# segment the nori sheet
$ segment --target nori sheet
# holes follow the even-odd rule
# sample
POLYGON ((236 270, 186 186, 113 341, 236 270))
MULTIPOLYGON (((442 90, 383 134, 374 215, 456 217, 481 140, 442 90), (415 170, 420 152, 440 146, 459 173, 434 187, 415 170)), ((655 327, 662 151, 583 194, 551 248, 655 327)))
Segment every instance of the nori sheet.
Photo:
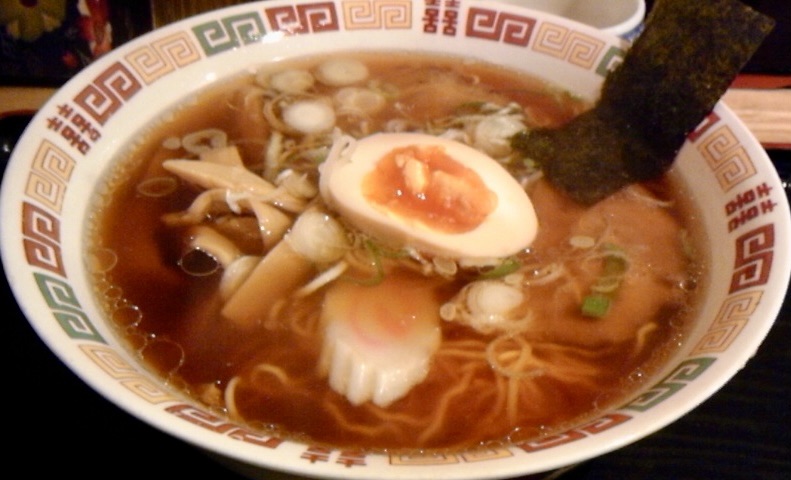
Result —
POLYGON ((708 114, 773 27, 773 20, 736 0, 658 0, 646 20, 644 30, 627 52, 622 63, 606 77, 599 99, 594 107, 559 128, 521 132, 512 138, 512 145, 523 154, 537 162, 550 182, 568 193, 570 197, 583 204, 593 204, 631 183, 657 178, 670 167, 687 136, 708 114))

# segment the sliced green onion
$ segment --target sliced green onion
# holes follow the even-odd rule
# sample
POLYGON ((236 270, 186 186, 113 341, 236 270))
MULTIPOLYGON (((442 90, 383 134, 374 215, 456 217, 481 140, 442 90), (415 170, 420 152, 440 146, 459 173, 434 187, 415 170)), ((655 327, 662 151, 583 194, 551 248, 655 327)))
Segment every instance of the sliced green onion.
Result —
POLYGON ((572 236, 569 240, 569 244, 573 247, 577 248, 586 249, 594 247, 596 242, 596 239, 590 236, 584 235, 578 235, 572 236))
POLYGON ((590 294, 583 299, 581 310, 583 316, 597 318, 603 317, 608 311, 610 307, 611 301, 610 297, 602 294, 590 294))
POLYGON ((596 280, 591 287, 591 294, 585 297, 582 302, 581 311, 583 316, 595 318, 600 318, 608 312, 614 295, 620 287, 621 283, 626 272, 628 270, 629 264, 625 251, 619 246, 612 244, 606 244, 602 246, 605 250, 604 262, 601 275, 596 280))
POLYGON ((591 292, 602 293, 613 293, 619 288, 622 278, 621 276, 611 276, 609 277, 600 277, 591 287, 591 292))
POLYGON ((372 243, 372 247, 375 248, 377 253, 382 257, 396 259, 401 259, 409 257, 409 253, 407 250, 403 249, 394 250, 377 244, 373 244, 370 240, 367 241, 372 243))
POLYGON ((619 276, 623 276, 628 268, 628 261, 625 253, 622 248, 612 244, 608 244, 604 246, 607 253, 604 259, 604 264, 601 278, 619 276))
POLYGON ((497 266, 479 275, 481 279, 491 279, 500 278, 510 274, 516 271, 521 267, 521 263, 517 260, 513 258, 507 258, 497 266))
POLYGON ((374 273, 372 277, 367 279, 350 278, 350 280, 358 284, 366 286, 372 286, 380 284, 384 278, 384 270, 381 259, 382 253, 379 247, 373 242, 369 240, 364 240, 363 244, 367 252, 370 254, 374 268, 374 273))

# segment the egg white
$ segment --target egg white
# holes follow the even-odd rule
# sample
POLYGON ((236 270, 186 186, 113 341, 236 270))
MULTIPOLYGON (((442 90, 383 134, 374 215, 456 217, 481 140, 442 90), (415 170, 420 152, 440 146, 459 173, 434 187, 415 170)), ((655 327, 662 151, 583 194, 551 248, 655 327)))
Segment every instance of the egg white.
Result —
POLYGON ((412 247, 422 253, 450 258, 481 258, 506 257, 527 248, 535 238, 538 228, 538 221, 531 201, 523 188, 507 170, 495 160, 468 145, 445 138, 415 133, 378 133, 354 142, 335 157, 328 159, 322 170, 322 193, 325 201, 355 227, 394 247, 412 247), (450 233, 438 231, 414 219, 405 218, 371 203, 364 196, 362 187, 366 176, 376 167, 378 161, 394 149, 413 145, 432 145, 442 147, 447 155, 478 174, 482 181, 497 197, 496 207, 476 228, 462 233, 450 233))

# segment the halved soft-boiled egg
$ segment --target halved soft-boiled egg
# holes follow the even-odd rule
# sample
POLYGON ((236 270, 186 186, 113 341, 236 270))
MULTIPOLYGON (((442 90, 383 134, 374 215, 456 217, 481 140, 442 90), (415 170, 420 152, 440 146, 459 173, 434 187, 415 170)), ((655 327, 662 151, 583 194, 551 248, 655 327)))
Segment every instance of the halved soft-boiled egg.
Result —
POLYGON ((415 133, 378 133, 356 141, 348 139, 349 144, 334 148, 321 170, 321 190, 324 200, 357 228, 391 245, 411 247, 423 253, 451 258, 480 258, 503 257, 514 254, 528 247, 536 236, 538 224, 534 208, 524 189, 500 163, 468 145, 442 137, 415 133))

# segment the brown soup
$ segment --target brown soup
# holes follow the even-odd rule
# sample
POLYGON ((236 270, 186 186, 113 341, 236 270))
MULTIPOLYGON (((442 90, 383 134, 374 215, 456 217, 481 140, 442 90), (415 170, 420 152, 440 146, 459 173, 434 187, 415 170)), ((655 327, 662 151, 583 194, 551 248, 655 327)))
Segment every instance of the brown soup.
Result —
POLYGON ((695 252, 694 210, 683 188, 670 176, 647 185, 634 185, 591 207, 577 206, 545 182, 527 159, 519 158, 501 140, 475 137, 493 132, 476 128, 485 121, 508 128, 516 121, 527 127, 562 124, 589 105, 537 79, 482 63, 435 56, 389 53, 344 55, 367 66, 366 78, 323 83, 313 73, 326 58, 284 62, 213 87, 180 104, 133 142, 118 162, 97 202, 91 248, 114 253, 114 268, 96 274, 97 294, 124 338, 154 371, 213 411, 280 436, 339 447, 378 450, 466 448, 539 438, 619 405, 653 377, 684 338, 694 314, 695 299, 700 296, 703 261, 695 252), (340 132, 356 139, 379 131, 408 131, 450 136, 471 144, 481 144, 523 184, 535 207, 540 226, 536 240, 521 253, 490 261, 434 258, 355 230, 337 218, 348 244, 339 260, 304 263, 257 282, 262 298, 276 299, 253 306, 243 320, 223 315, 225 304, 246 275, 227 279, 231 263, 245 256, 254 265, 281 244, 295 218, 312 207, 333 214, 318 193, 319 169, 340 132), (440 333, 422 376, 406 393, 386 402, 355 401, 330 384, 326 352, 329 330, 324 308, 351 309, 369 303, 368 315, 430 316, 440 333), (163 167, 165 159, 199 160, 227 166, 240 158, 245 168, 287 195, 271 196, 185 180, 163 167), (288 109, 303 100, 324 102, 336 116, 329 127, 290 122, 288 109), (363 102, 344 104, 338 92, 351 86, 361 89, 363 102), (206 158, 222 149, 234 155, 214 161, 206 158), (501 310, 502 293, 516 305, 501 310), (273 75, 286 70, 300 72, 291 77, 273 75), (213 249, 209 236, 226 247, 213 249))

